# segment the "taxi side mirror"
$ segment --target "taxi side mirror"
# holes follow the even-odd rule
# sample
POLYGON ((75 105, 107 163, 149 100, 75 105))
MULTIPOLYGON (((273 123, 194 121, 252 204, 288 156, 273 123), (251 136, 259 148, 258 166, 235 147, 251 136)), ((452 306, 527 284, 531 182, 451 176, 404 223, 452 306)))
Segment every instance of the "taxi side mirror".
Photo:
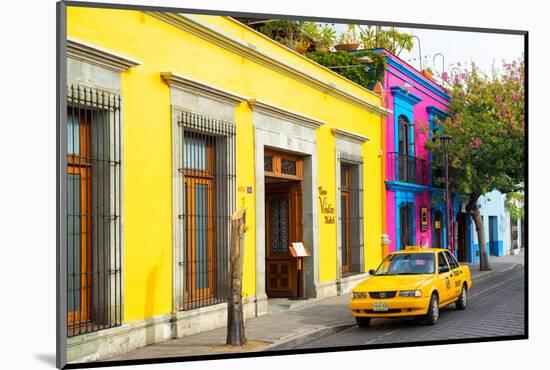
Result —
POLYGON ((445 266, 439 266, 438 274, 439 273, 443 273, 448 272, 450 271, 449 267, 444 265, 445 266))
POLYGON ((371 269, 368 271, 369 275, 373 276, 376 275, 376 270, 372 269, 371 269))

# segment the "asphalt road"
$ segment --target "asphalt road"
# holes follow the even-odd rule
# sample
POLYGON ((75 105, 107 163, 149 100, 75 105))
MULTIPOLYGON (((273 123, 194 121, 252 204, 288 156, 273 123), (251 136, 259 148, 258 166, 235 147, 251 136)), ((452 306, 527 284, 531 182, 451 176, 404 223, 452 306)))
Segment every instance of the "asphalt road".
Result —
POLYGON ((460 311, 455 309, 454 304, 440 310, 439 322, 433 326, 425 325, 417 320, 407 319, 372 319, 370 327, 365 328, 353 327, 300 346, 299 348, 314 348, 408 342, 503 336, 524 334, 524 272, 522 267, 517 267, 502 273, 495 273, 473 285, 468 297, 468 304, 466 310, 460 311))

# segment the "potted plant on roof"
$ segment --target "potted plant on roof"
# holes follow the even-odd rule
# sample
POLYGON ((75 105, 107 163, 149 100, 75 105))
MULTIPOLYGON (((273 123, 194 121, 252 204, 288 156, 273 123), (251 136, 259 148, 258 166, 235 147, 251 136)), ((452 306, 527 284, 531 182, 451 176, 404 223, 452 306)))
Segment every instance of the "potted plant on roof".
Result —
POLYGON ((301 38, 306 40, 310 42, 311 45, 315 45, 317 44, 319 39, 320 39, 320 35, 319 26, 314 22, 303 22, 300 29, 301 33, 301 38))
POLYGON ((334 46, 336 39, 336 33, 334 29, 327 25, 325 25, 319 29, 319 38, 315 43, 315 47, 316 51, 324 52, 328 52, 331 47, 334 46))
POLYGON ((361 41, 355 29, 355 25, 351 24, 348 24, 348 28, 346 32, 341 33, 338 39, 338 44, 333 47, 337 50, 350 52, 348 51, 355 51, 360 46, 361 41))
POLYGON ((433 79, 433 73, 430 67, 428 67, 422 70, 422 74, 429 79, 433 79))
POLYGON ((301 29, 303 37, 309 41, 314 47, 316 52, 328 52, 330 47, 334 45, 336 38, 336 33, 331 27, 327 25, 321 26, 314 22, 304 22, 301 29))
POLYGON ((260 31, 267 36, 285 46, 300 53, 305 53, 311 45, 311 42, 302 34, 303 21, 274 20, 265 24, 264 26, 260 27, 260 31))

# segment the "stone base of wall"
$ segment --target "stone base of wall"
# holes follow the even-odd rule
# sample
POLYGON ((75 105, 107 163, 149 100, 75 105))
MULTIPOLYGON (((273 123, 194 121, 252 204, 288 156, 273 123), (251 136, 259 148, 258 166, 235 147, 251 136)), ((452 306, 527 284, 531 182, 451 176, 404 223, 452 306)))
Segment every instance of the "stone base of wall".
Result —
MULTIPOLYGON (((67 360, 71 363, 89 362, 101 360, 125 354, 141 347, 165 340, 187 336, 225 326, 227 322, 227 303, 215 305, 186 311, 181 311, 171 314, 161 315, 143 320, 127 323, 117 327, 69 338, 67 345, 67 360)), ((320 299, 348 293, 354 286, 367 277, 368 273, 364 273, 316 284, 316 299, 320 299)), ((267 296, 259 297, 254 297, 242 300, 245 319, 263 315, 269 313, 267 296)))
POLYGON ((370 275, 367 273, 360 273, 337 279, 336 283, 337 287, 338 295, 346 294, 351 292, 353 288, 368 277, 370 275))
POLYGON ((332 280, 325 282, 316 284, 316 297, 314 298, 320 299, 322 298, 335 296, 338 294, 336 280, 332 280))
MULTIPOLYGON (((67 361, 71 363, 92 362, 106 359, 125 354, 141 347, 173 338, 183 337, 225 326, 227 322, 227 303, 200 308, 188 311, 182 311, 172 314, 161 315, 143 320, 136 321, 112 328, 68 338, 67 343, 67 361)), ((267 304, 267 299, 259 300, 253 299, 244 299, 243 308, 245 320, 250 318, 268 313, 267 304)))

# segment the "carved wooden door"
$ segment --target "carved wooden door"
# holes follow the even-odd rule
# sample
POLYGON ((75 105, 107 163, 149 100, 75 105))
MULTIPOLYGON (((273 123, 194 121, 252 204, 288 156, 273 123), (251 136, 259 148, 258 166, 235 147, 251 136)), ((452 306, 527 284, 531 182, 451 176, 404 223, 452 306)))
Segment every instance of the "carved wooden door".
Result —
POLYGON ((299 182, 292 182, 288 183, 266 183, 266 190, 266 262, 266 294, 270 297, 297 297, 297 265, 295 259, 290 254, 289 247, 292 242, 301 241, 301 195, 299 182))

